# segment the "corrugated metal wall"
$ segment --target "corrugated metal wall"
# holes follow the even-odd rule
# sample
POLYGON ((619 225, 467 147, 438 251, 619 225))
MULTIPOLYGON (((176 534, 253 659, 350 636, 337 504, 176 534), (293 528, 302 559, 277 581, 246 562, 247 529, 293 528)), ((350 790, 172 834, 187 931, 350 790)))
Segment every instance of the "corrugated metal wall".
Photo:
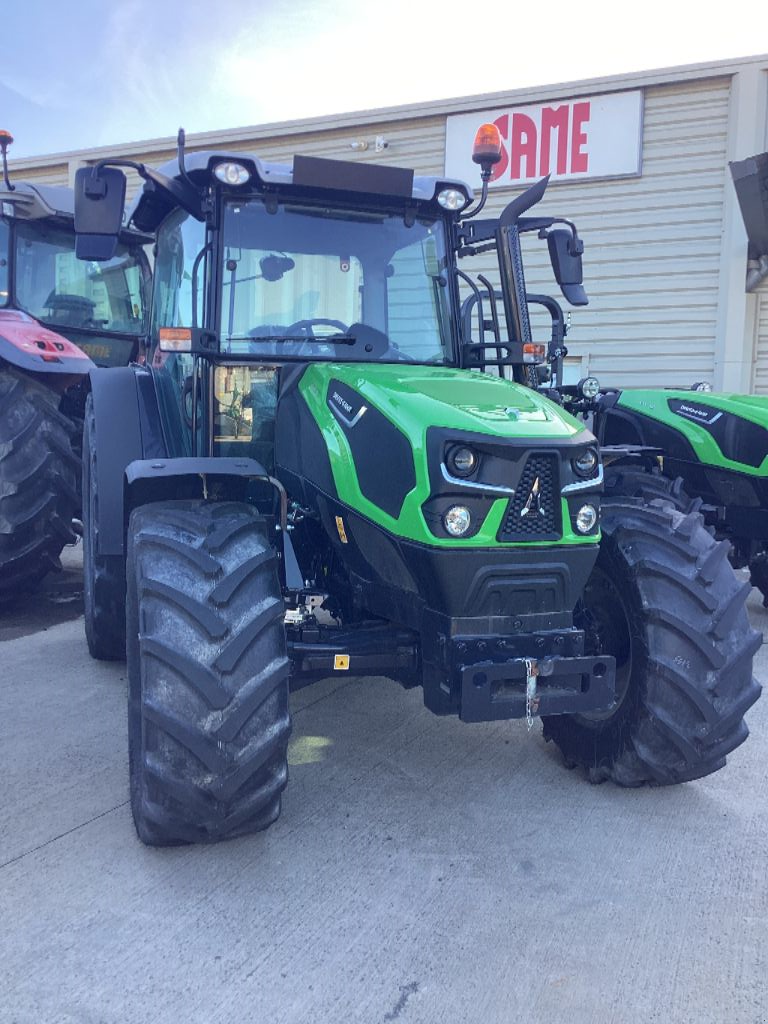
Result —
POLYGON ((762 285, 758 297, 758 313, 753 368, 752 390, 757 394, 768 394, 768 285, 762 285))
MULTIPOLYGON (((646 89, 642 177, 551 185, 536 212, 562 215, 575 220, 585 244, 584 273, 590 306, 572 310, 572 327, 567 342, 574 371, 597 375, 602 383, 629 386, 689 384, 697 379, 712 379, 715 344, 719 265, 725 180, 729 79, 721 79, 646 89)), ((528 291, 555 292, 545 243, 534 238, 526 240, 526 274, 528 291)), ((492 265, 479 258, 464 261, 464 269, 492 271, 492 265)), ((498 212, 513 193, 493 193, 489 208, 498 212)))
MULTIPOLYGON (((689 384, 696 380, 713 378, 720 250, 727 168, 726 147, 730 78, 722 77, 647 87, 645 93, 643 164, 641 177, 552 185, 538 210, 574 218, 585 243, 585 281, 591 305, 572 311, 572 329, 568 341, 572 372, 595 373, 604 383, 628 386, 689 384)), ((417 173, 442 174, 445 146, 445 114, 267 138, 244 138, 226 147, 289 163, 295 153, 414 167, 417 173), (389 146, 377 154, 374 144, 377 134, 387 139, 389 146), (367 141, 365 151, 351 149, 351 142, 367 141)), ((555 291, 545 244, 534 240, 526 246, 528 290, 555 291)), ((462 261, 465 271, 493 275, 494 265, 485 257, 462 261)), ((487 212, 498 212, 515 193, 515 189, 493 190, 487 212)), ((174 155, 170 152, 134 155, 156 166, 174 155)), ((765 312, 760 333, 768 357, 768 331, 765 312)), ((62 165, 57 181, 67 181, 67 167, 62 165)), ((53 180, 56 169, 46 167, 46 180, 53 180)), ((764 362, 763 379, 768 381, 768 362, 764 362)), ((134 176, 128 187, 135 189, 139 182, 134 176)))
POLYGON ((66 185, 69 183, 68 178, 68 165, 65 161, 59 164, 48 165, 37 168, 32 168, 16 174, 11 170, 11 181, 19 179, 37 184, 66 185))
MULTIPOLYGON (((713 376, 724 189, 727 184, 726 142, 730 78, 720 78, 645 89, 642 177, 552 185, 538 209, 575 219, 585 242, 585 281, 591 305, 572 311, 572 329, 568 341, 574 372, 595 374, 605 383, 629 386, 686 384, 713 376)), ((296 153, 413 167, 420 174, 442 174, 445 146, 445 118, 441 116, 331 131, 236 143, 232 150, 255 151, 264 158, 289 162, 296 153), (375 135, 383 135, 389 147, 375 153, 375 135), (352 150, 349 143, 367 140, 367 151, 352 150)), ((531 292, 555 290, 545 244, 532 239, 526 246, 527 283, 531 292)), ((494 274, 494 263, 480 257, 463 261, 463 270, 494 274)), ((516 192, 506 189, 492 191, 488 213, 498 212, 516 192)))
MULTIPOLYGON (((420 174, 441 174, 443 170, 445 139, 445 117, 432 117, 393 122, 390 129, 379 124, 371 125, 362 124, 352 129, 347 128, 256 139, 247 137, 226 145, 226 151, 252 153, 265 160, 291 163, 294 155, 300 154, 359 162, 380 163, 413 168, 420 174), (375 140, 381 134, 390 144, 380 152, 375 151, 375 140), (369 145, 365 151, 351 148, 353 142, 364 142, 369 145)), ((175 157, 175 150, 162 153, 138 154, 132 158, 156 166, 175 157)), ((137 175, 129 171, 129 194, 133 194, 141 183, 137 175)), ((187 146, 189 151, 212 148, 208 145, 202 147, 187 146)))

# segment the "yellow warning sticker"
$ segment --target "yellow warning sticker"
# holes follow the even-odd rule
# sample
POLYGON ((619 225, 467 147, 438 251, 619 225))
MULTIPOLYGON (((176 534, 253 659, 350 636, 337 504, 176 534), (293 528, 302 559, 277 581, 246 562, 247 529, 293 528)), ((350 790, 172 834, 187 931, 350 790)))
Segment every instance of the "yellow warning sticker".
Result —
POLYGON ((334 657, 334 670, 349 670, 350 666, 350 656, 347 654, 336 654, 334 657))
POLYGON ((335 520, 336 524, 338 533, 341 543, 346 544, 348 543, 348 539, 346 533, 342 517, 336 515, 335 520))

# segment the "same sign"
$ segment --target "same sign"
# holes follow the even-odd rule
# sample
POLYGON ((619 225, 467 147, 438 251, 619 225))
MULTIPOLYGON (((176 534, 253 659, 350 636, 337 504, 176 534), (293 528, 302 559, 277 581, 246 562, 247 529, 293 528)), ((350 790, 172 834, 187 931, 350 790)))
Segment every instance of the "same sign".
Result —
POLYGON ((445 175, 463 180, 475 187, 479 185, 479 169, 471 157, 475 133, 481 124, 491 122, 499 128, 503 145, 501 161, 496 165, 490 184, 491 188, 526 184, 548 174, 555 180, 619 177, 640 175, 643 119, 643 92, 639 90, 514 108, 501 109, 451 116, 447 118, 445 175))

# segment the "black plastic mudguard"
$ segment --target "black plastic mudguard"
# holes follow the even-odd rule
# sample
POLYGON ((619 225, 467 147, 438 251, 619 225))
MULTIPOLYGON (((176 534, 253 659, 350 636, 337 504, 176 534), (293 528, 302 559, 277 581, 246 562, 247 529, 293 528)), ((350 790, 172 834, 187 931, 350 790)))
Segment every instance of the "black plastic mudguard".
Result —
POLYGON ((99 504, 98 555, 122 555, 124 551, 124 479, 126 467, 133 461, 144 457, 139 401, 136 377, 138 372, 146 372, 137 367, 95 369, 90 372, 91 391, 93 398, 96 427, 95 435, 96 451, 96 486, 99 504))

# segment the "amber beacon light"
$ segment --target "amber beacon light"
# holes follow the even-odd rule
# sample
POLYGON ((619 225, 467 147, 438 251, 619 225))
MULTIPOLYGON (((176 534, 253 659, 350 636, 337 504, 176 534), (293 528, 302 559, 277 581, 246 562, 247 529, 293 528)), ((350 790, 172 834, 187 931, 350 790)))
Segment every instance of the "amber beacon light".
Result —
POLYGON ((493 166, 501 160, 502 154, 502 143, 499 129, 495 124, 487 123, 480 126, 476 133, 472 153, 472 161, 480 165, 483 178, 489 177, 493 166))

